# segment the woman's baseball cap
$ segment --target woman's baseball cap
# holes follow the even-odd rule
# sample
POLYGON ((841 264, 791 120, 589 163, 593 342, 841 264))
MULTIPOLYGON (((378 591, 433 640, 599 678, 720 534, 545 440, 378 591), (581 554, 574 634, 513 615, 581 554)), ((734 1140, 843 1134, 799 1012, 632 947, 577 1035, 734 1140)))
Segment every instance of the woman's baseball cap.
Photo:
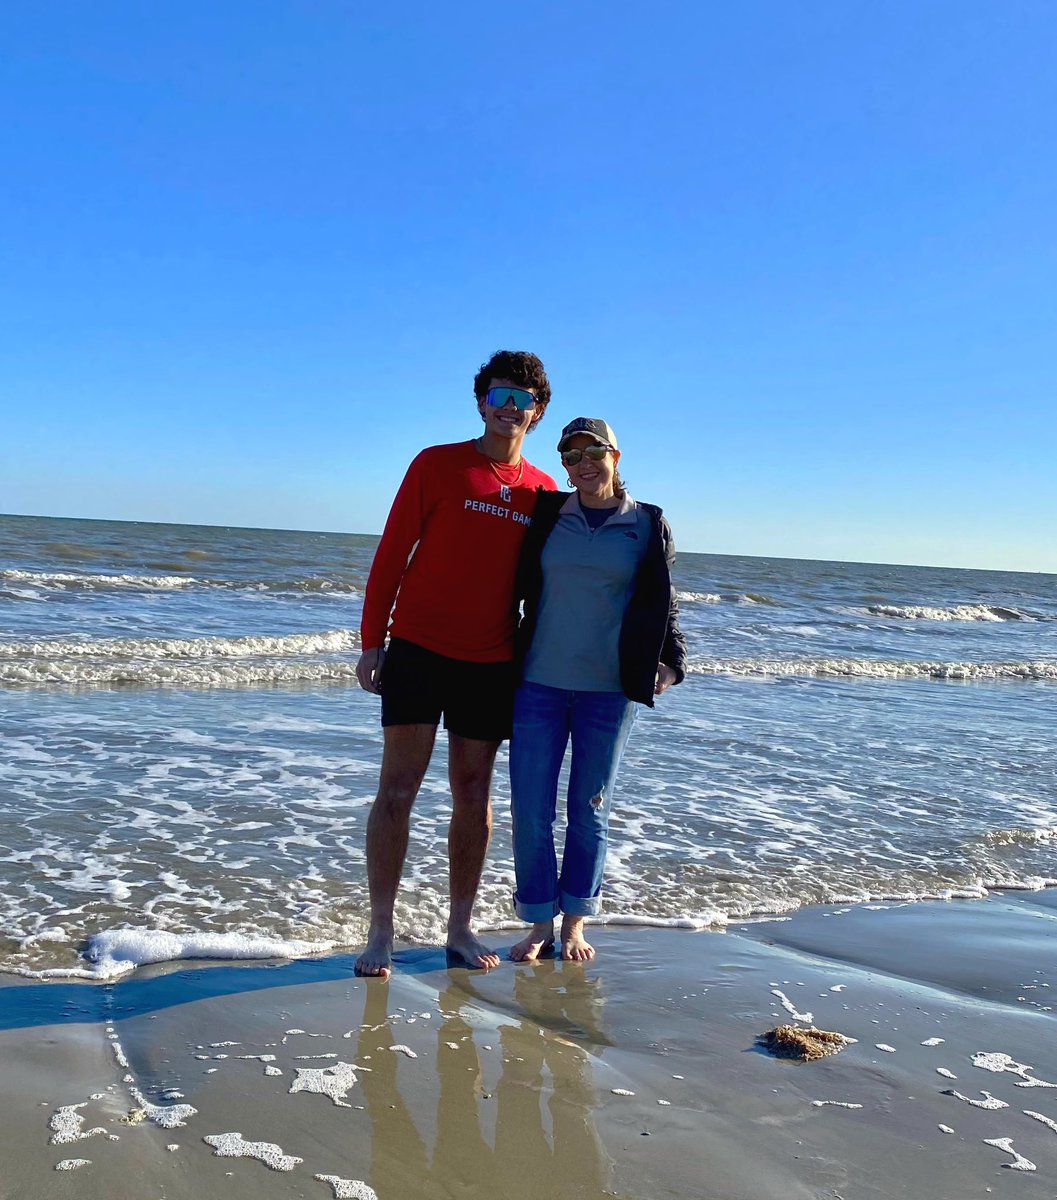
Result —
POLYGON ((571 421, 562 429, 560 438, 557 448, 560 453, 566 448, 566 444, 574 435, 587 434, 616 452, 619 448, 615 434, 606 421, 598 418, 578 417, 571 421))

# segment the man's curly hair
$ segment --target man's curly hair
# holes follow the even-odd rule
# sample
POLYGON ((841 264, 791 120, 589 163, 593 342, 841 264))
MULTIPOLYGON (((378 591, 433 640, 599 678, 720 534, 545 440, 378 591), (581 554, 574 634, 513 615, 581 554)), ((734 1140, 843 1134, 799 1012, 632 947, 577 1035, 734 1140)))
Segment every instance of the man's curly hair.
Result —
POLYGON ((499 350, 489 360, 483 364, 474 379, 474 392, 478 401, 484 400, 492 379, 505 379, 518 386, 531 389, 536 397, 536 403, 541 415, 551 399, 551 387, 543 364, 539 357, 532 353, 523 351, 499 350))

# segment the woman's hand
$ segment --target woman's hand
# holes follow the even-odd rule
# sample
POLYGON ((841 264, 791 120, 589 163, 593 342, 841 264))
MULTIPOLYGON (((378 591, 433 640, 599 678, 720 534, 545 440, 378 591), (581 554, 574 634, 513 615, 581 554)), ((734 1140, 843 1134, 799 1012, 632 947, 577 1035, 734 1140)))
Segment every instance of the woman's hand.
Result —
POLYGON ((362 653, 357 665, 357 676, 360 687, 369 692, 376 694, 380 694, 380 682, 385 653, 383 647, 378 647, 366 650, 362 653))
POLYGON ((659 663, 655 685, 655 694, 660 695, 677 681, 677 675, 674 670, 663 663, 659 663))

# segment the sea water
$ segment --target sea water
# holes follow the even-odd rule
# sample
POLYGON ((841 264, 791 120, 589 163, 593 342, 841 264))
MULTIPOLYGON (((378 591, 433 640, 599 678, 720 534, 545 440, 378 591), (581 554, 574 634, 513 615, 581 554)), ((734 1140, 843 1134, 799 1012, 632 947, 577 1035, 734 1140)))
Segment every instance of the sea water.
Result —
MULTIPOLYGON (((378 700, 355 686, 360 606, 376 538, 353 535, 0 517, 0 971, 110 978, 146 961, 198 957, 280 957, 355 946, 366 928, 364 835, 381 753, 378 700)), ((614 806, 604 907, 606 920, 704 928, 755 914, 782 914, 810 903, 978 896, 995 887, 1037 888, 1057 883, 1057 575, 680 554, 675 575, 691 668, 684 683, 641 712, 626 754, 614 806)), ((442 738, 417 804, 397 918, 400 935, 426 943, 442 940, 446 911, 446 833, 450 809, 442 738)), ((482 927, 510 927, 512 874, 505 747, 496 773, 494 834, 478 908, 482 927)))

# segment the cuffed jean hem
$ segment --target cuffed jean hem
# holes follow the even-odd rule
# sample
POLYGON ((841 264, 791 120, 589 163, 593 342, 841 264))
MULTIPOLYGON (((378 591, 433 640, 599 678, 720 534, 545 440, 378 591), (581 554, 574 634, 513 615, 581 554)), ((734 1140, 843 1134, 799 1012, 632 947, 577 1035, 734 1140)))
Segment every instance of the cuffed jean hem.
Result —
POLYGON ((577 917, 596 916, 601 912, 601 896, 585 898, 573 897, 562 891, 559 903, 561 912, 569 916, 577 917))
POLYGON ((521 902, 514 894, 513 899, 513 906, 517 915, 520 919, 534 923, 542 923, 552 919, 561 914, 577 917, 598 916, 601 911, 601 897, 584 898, 574 897, 562 892, 559 900, 532 904, 521 902))
POLYGON ((531 904, 527 904, 519 900, 515 894, 513 898, 513 904, 517 916, 523 920, 535 923, 542 923, 555 918, 561 910, 557 900, 531 904))

